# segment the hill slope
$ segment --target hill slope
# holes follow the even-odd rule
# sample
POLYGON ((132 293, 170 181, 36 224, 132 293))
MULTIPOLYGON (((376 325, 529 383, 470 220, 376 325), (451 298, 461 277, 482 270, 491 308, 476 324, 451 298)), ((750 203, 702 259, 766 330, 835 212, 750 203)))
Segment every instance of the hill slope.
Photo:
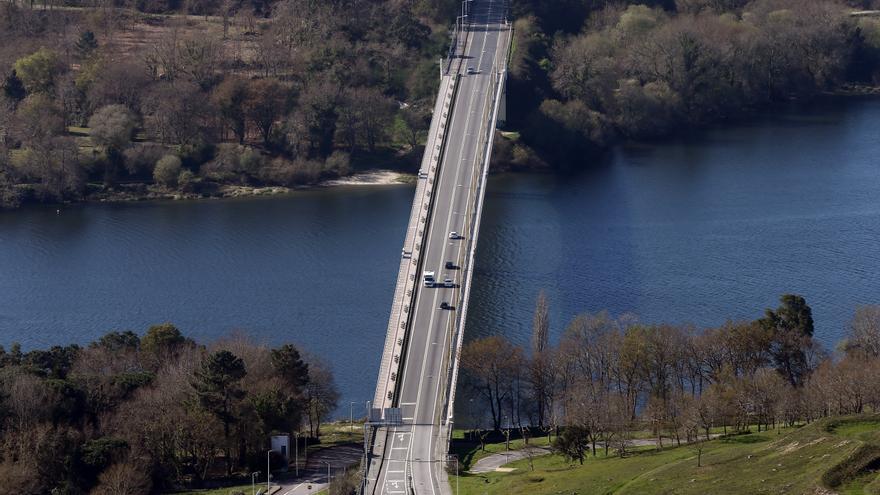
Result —
POLYGON ((616 457, 588 459, 582 467, 556 455, 533 459, 534 470, 530 472, 528 461, 512 462, 513 472, 463 476, 459 479, 463 493, 478 494, 640 494, 817 494, 836 493, 873 495, 880 493, 880 479, 876 470, 880 467, 880 418, 863 416, 821 421, 799 428, 732 436, 704 443, 702 466, 697 468, 697 452, 694 447, 686 446, 658 451, 647 451, 625 458, 616 457))

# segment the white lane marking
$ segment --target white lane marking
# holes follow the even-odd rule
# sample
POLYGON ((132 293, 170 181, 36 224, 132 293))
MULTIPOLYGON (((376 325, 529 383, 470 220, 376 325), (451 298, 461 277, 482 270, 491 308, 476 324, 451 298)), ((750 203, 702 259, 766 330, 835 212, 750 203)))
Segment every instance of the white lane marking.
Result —
MULTIPOLYGON (((438 402, 440 386, 439 380, 437 380, 435 391, 433 395, 432 422, 433 424, 433 418, 436 417, 438 402)), ((428 469, 432 495, 435 493, 435 483, 434 479, 435 469, 431 469, 435 466, 429 466, 428 469)), ((433 452, 434 435, 430 434, 428 449, 429 455, 433 452)), ((470 123, 470 115, 467 116, 465 124, 465 134, 468 131, 470 123)), ((448 333, 444 327, 444 350, 449 337, 448 333)), ((488 36, 484 35, 482 48, 484 53, 488 36)), ((489 16, 491 17, 493 2, 493 0, 490 0, 489 5, 489 16)), ((457 190, 453 193, 453 197, 450 206, 455 204, 457 190)), ((482 65, 483 56, 481 55, 478 62, 478 68, 482 65)), ((446 259, 446 251, 445 245, 442 254, 442 259, 446 259)), ((460 150, 460 158, 464 151, 464 146, 462 146, 460 150)), ((479 153, 475 153, 474 158, 474 164, 476 164, 476 160, 479 153)), ((468 105, 473 106, 473 95, 468 105)), ((459 248, 459 256, 464 244, 463 242, 459 248)), ((460 166, 456 173, 456 175, 460 174, 460 166)), ((448 220, 449 222, 451 219, 451 213, 448 220)), ((479 146, 479 140, 476 145, 479 146)), ((489 25, 487 22, 487 29, 489 25)), ((487 88, 487 95, 488 93, 488 86, 487 88)), ((436 301, 436 294, 435 296, 435 303, 436 301)))
MULTIPOLYGON (((432 495, 435 492, 435 475, 434 471, 436 466, 419 466, 423 469, 427 469, 431 486, 432 495)), ((425 378, 424 371, 426 362, 423 361, 422 372, 420 373, 416 405, 421 401, 421 394, 423 390, 424 378, 425 378)), ((438 380, 436 384, 435 392, 433 397, 432 418, 436 416, 437 404, 437 400, 439 397, 439 390, 440 384, 438 380)), ((434 320, 436 313, 435 311, 431 311, 431 316, 429 320, 428 331, 428 335, 425 337, 430 337, 433 332, 434 320)), ((410 438, 407 457, 411 459, 413 458, 413 451, 412 449, 415 439, 413 434, 410 438)), ((428 444, 429 454, 433 451, 433 426, 430 431, 428 444)), ((465 132, 470 128, 470 116, 466 112, 465 117, 465 132)), ((471 96, 469 103, 469 108, 473 110, 473 97, 478 94, 478 90, 475 90, 471 96)), ((456 178, 460 177, 461 171, 461 161, 459 161, 455 174, 456 178)), ((444 328, 444 345, 447 340, 448 342, 449 335, 447 331, 445 331, 448 326, 448 324, 444 328)), ((402 392, 406 387, 409 376, 405 375, 402 385, 402 392)), ((452 199, 450 205, 451 206, 455 204, 457 198, 457 194, 453 193, 452 199)), ((435 293, 432 306, 436 306, 436 301, 439 294, 435 293)), ((446 247, 444 244, 442 251, 442 257, 446 257, 446 247)), ((487 42, 487 36, 483 36, 483 49, 487 42)), ((491 16, 492 4, 492 0, 490 0, 489 12, 491 16)), ((460 150, 460 156, 462 156, 464 152, 464 145, 460 150)), ((451 220, 451 214, 447 220, 447 231, 449 223, 451 220)), ((459 255, 463 247, 463 243, 459 247, 459 255)), ((414 314, 414 321, 418 321, 418 317, 414 314)), ((446 319, 448 322, 451 315, 443 315, 448 317, 446 319)), ((479 61, 480 66, 482 64, 482 55, 479 61)), ((430 245, 430 232, 427 245, 430 245)), ((417 308, 416 312, 418 313, 418 307, 420 306, 417 301, 417 308)), ((409 349, 407 354, 411 354, 411 349, 409 349)), ((419 296, 419 301, 421 298, 421 290, 419 296)), ((426 353, 425 357, 427 357, 427 345, 426 348, 426 353)), ((392 446, 394 442, 394 440, 392 436, 392 446)), ((474 163, 476 160, 476 155, 474 158, 474 163)), ((450 246, 455 243, 449 243, 450 246)), ((405 449, 400 447, 396 449, 405 449)), ((387 478, 387 469, 386 471, 386 480, 387 478)), ((397 492, 388 492, 392 494, 397 492)), ((454 115, 452 120, 455 121, 454 115)), ((476 111, 471 112, 476 114, 476 111)))

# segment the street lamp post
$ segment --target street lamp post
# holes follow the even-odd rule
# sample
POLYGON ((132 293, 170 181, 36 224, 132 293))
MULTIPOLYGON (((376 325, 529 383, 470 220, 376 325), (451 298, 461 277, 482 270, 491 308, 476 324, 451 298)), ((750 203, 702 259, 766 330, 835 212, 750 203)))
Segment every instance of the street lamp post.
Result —
POLYGON ((260 475, 261 473, 258 471, 255 472, 251 474, 252 482, 252 494, 255 495, 256 495, 255 486, 255 477, 260 475))
POLYGON ((323 463, 327 465, 327 483, 329 486, 331 479, 331 463, 327 461, 322 461, 323 463))
POLYGON ((267 491, 266 493, 268 494, 270 490, 270 455, 272 451, 273 450, 268 450, 267 453, 267 479, 266 477, 267 483, 267 491))
POLYGON ((459 490, 459 464, 458 457, 455 455, 448 455, 447 458, 449 460, 455 459, 455 466, 456 472, 455 470, 456 480, 456 490, 455 495, 459 495, 460 491, 459 490))
POLYGON ((353 406, 356 402, 360 402, 358 401, 351 401, 350 404, 350 437, 353 437, 353 406))
POLYGON ((299 476, 298 463, 298 446, 299 432, 294 432, 295 442, 295 476, 297 477, 299 476))

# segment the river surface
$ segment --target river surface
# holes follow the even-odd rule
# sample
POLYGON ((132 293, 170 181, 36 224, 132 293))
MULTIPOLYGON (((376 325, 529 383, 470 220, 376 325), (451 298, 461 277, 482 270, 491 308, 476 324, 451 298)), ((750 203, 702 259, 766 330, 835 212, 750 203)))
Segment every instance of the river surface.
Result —
MULTIPOLYGON (((644 322, 692 323, 699 326, 719 325, 728 319, 756 319, 785 292, 801 293, 813 308, 817 336, 830 348, 840 339, 856 305, 880 301, 880 99, 835 99, 803 109, 787 109, 744 125, 708 130, 671 143, 619 147, 606 159, 575 175, 496 175, 489 182, 467 329, 468 339, 501 332, 521 343, 528 342, 535 297, 543 289, 550 300, 553 335, 558 336, 571 318, 581 312, 635 313, 644 322)), ((61 208, 32 208, 0 214, 0 345, 20 342, 25 349, 91 341, 111 330, 131 329, 141 333, 151 324, 169 320, 202 343, 239 330, 271 346, 291 341, 332 363, 341 394, 339 415, 347 415, 349 402, 371 399, 413 190, 411 185, 341 187, 299 192, 283 198, 72 206, 61 208)))

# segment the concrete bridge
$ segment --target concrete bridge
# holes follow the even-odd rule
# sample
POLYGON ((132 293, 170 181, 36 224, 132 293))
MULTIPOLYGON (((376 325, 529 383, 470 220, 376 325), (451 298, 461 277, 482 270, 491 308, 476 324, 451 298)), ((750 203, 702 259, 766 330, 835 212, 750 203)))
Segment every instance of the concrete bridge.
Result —
POLYGON ((363 491, 369 494, 451 494, 446 473, 448 447, 453 424, 453 410, 460 355, 488 169, 495 127, 503 110, 504 88, 511 33, 505 0, 466 0, 456 24, 448 60, 441 62, 441 79, 406 236, 376 391, 365 436, 365 477, 363 491), (433 272, 433 280, 426 282, 427 273, 433 272))

